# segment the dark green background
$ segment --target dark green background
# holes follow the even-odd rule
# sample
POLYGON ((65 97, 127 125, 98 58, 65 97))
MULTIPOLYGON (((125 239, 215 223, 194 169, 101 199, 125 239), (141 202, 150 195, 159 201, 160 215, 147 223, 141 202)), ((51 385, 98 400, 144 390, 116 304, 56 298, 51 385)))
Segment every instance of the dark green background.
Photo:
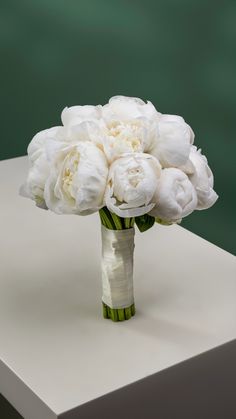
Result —
POLYGON ((148 0, 93 0, 9 0, 1 3, 2 9, 0 21, 1 79, 1 160, 25 154, 27 145, 37 131, 60 123, 60 112, 67 105, 105 103, 111 95, 120 94, 139 97, 151 100, 160 112, 182 115, 195 131, 197 144, 207 156, 215 176, 215 188, 220 197, 215 206, 207 211, 197 211, 183 221, 183 225, 208 240, 231 252, 236 253, 234 205, 236 201, 235 178, 236 149, 235 145, 236 107, 236 1, 148 0))

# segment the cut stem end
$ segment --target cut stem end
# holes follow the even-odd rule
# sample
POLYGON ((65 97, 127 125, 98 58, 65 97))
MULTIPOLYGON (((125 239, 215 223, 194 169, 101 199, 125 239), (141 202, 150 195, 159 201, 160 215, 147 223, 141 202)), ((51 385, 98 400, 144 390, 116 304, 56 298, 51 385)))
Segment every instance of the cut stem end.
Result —
POLYGON ((103 311, 103 317, 107 319, 110 319, 115 322, 120 321, 128 320, 133 316, 135 315, 135 304, 133 304, 130 306, 126 308, 122 308, 118 309, 111 308, 103 302, 102 301, 103 311))

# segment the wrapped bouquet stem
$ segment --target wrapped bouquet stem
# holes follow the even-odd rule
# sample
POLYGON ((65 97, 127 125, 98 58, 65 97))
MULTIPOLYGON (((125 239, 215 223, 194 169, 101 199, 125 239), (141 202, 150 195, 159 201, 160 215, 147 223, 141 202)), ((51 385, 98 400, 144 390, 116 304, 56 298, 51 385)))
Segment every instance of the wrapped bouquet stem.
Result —
POLYGON ((134 218, 121 218, 111 213, 106 207, 100 210, 101 224, 102 252, 101 268, 102 274, 102 294, 103 314, 104 318, 109 318, 115 321, 121 321, 130 319, 135 313, 134 297, 133 276, 134 242, 134 237, 135 233, 134 226, 134 218))
POLYGON ((218 197, 213 188, 213 175, 206 158, 194 144, 194 134, 191 128, 182 117, 175 115, 167 115, 159 113, 150 101, 146 103, 140 99, 121 96, 114 96, 103 106, 73 106, 62 111, 62 125, 41 131, 35 135, 28 146, 29 170, 25 184, 20 189, 21 194, 34 200, 38 207, 50 210, 57 214, 71 214, 85 216, 99 211, 101 222, 102 252, 102 300, 104 317, 116 321, 129 320, 135 313, 133 282, 134 240, 135 224, 142 233, 157 223, 168 225, 179 222, 195 210, 207 209, 215 203, 218 197))

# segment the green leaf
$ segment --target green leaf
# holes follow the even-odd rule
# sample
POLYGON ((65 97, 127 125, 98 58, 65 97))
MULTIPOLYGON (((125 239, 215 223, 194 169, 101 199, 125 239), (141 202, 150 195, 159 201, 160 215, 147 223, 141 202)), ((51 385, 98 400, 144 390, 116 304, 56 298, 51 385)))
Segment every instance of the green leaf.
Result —
POLYGON ((162 219, 156 217, 155 220, 155 222, 159 223, 159 224, 168 226, 174 224, 172 222, 166 221, 162 219))
POLYGON ((153 217, 147 214, 145 214, 138 217, 135 217, 135 222, 137 226, 138 227, 140 232, 144 232, 151 228, 155 222, 155 217, 153 217))

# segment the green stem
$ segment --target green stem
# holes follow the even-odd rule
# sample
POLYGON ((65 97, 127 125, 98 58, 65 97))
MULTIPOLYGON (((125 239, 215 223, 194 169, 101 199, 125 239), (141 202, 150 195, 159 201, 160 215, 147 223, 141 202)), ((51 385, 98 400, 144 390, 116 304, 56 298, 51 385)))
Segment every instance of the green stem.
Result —
POLYGON ((103 225, 109 229, 115 230, 119 230, 133 228, 134 226, 134 221, 135 221, 134 217, 131 218, 127 217, 127 218, 120 217, 114 213, 110 212, 107 207, 102 207, 99 211, 101 222, 103 225))
POLYGON ((106 227, 109 229, 116 230, 115 225, 112 218, 110 212, 106 209, 108 208, 104 207, 103 208, 99 210, 100 217, 101 219, 101 223, 106 227))
POLYGON ((115 214, 113 213, 111 213, 111 216, 114 222, 115 226, 117 230, 121 230, 123 229, 122 222, 121 218, 115 214))
POLYGON ((111 308, 108 306, 103 302, 102 301, 103 311, 103 317, 109 319, 110 319, 115 322, 121 321, 128 320, 133 316, 135 315, 135 304, 133 303, 130 307, 124 308, 119 308, 117 309, 111 308))
POLYGON ((130 227, 130 223, 131 219, 129 218, 124 218, 124 224, 126 229, 129 229, 130 227))

